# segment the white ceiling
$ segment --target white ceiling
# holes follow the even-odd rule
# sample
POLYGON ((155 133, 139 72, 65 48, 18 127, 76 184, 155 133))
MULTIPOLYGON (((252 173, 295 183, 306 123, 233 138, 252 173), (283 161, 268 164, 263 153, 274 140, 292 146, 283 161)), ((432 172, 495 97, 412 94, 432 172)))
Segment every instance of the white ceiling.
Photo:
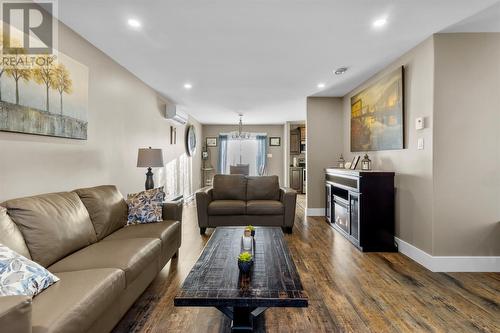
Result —
POLYGON ((202 123, 233 124, 238 120, 237 113, 244 113, 244 123, 266 124, 305 119, 305 101, 307 96, 342 96, 424 39, 493 5, 499 0, 213 0, 66 0, 59 2, 59 17, 65 23, 163 95, 187 107, 189 113, 202 123), (372 27, 372 21, 387 16, 387 25, 378 31, 372 27), (127 24, 129 17, 142 21, 142 30, 133 30, 127 24), (349 66, 349 71, 341 76, 334 76, 331 71, 340 66, 349 66), (327 86, 321 92, 315 85, 323 81, 327 86), (188 91, 183 88, 185 82, 192 82, 193 88, 188 91))
POLYGON ((500 32, 500 1, 498 3, 490 7, 447 28, 442 31, 447 33, 466 32, 500 32))

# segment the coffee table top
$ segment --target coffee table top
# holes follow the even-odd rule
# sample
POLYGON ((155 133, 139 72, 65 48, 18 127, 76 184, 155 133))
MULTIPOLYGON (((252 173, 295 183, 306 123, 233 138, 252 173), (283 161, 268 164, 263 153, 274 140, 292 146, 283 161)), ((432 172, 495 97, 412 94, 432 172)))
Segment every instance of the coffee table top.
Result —
POLYGON ((308 307, 308 298, 303 289, 297 269, 291 257, 281 229, 276 227, 256 227, 254 264, 250 274, 246 277, 240 274, 237 263, 237 257, 240 251, 244 227, 217 227, 208 242, 200 257, 185 280, 180 291, 174 299, 174 306, 205 306, 272 307, 308 307))

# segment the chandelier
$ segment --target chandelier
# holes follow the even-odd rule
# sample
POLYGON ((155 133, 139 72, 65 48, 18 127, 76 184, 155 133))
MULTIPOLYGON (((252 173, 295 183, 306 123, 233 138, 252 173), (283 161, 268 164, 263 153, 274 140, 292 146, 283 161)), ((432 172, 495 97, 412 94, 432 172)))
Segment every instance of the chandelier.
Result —
POLYGON ((239 119, 238 128, 237 132, 232 132, 231 134, 231 138, 237 140, 241 140, 250 139, 251 135, 249 132, 244 132, 243 130, 243 126, 242 119, 243 115, 241 114, 239 114, 239 119))

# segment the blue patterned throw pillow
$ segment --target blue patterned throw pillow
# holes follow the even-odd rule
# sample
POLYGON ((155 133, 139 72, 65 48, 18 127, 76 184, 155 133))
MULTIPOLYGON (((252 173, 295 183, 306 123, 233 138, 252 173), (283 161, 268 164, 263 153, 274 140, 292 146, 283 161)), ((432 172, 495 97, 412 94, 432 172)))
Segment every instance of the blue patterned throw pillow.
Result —
POLYGON ((165 198, 165 194, 162 187, 144 191, 137 193, 127 195, 128 213, 128 224, 143 223, 148 223, 162 221, 162 209, 163 201, 165 198))
POLYGON ((59 280, 58 278, 43 267, 36 263, 18 254, 0 243, 0 296, 11 296, 18 295, 35 296, 59 280))

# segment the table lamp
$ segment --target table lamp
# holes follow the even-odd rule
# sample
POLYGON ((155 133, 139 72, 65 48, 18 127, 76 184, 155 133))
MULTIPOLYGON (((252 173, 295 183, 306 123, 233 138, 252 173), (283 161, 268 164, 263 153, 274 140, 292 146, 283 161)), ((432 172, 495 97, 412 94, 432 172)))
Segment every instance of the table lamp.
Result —
POLYGON ((154 187, 153 175, 152 171, 152 167, 164 167, 162 149, 153 149, 150 147, 148 148, 140 148, 138 151, 137 167, 145 167, 149 169, 147 169, 145 187, 146 190, 153 189, 154 187))

